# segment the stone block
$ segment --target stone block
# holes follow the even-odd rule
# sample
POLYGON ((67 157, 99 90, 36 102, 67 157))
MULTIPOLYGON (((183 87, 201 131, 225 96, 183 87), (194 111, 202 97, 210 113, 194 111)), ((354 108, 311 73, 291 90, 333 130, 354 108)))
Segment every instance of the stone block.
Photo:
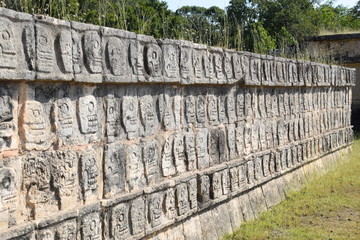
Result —
POLYGON ((25 223, 27 224, 22 224, 18 226, 12 228, 8 230, 4 231, 0 233, 0 238, 3 239, 20 239, 35 240, 35 224, 33 223, 25 223))
POLYGON ((251 207, 255 217, 259 217, 259 215, 267 210, 268 206, 266 205, 266 201, 262 190, 261 187, 258 187, 252 190, 253 191, 248 192, 248 195, 251 207))
POLYGON ((237 198, 232 198, 227 204, 227 209, 229 209, 230 223, 231 221, 232 228, 232 232, 234 232, 239 228, 241 223, 244 222, 244 218, 239 202, 237 198))
POLYGON ((44 107, 40 102, 36 101, 26 101, 23 105, 20 111, 20 120, 19 118, 20 126, 20 135, 22 139, 23 143, 23 147, 27 150, 48 150, 51 144, 50 133, 50 123, 48 119, 45 115, 44 107))
POLYGON ((175 83, 173 82, 179 83, 180 77, 180 61, 179 63, 180 55, 180 40, 162 39, 161 40, 157 40, 161 48, 163 56, 163 60, 162 65, 163 63, 162 71, 164 82, 169 83, 175 83))
POLYGON ((126 150, 124 145, 120 144, 105 145, 104 156, 104 197, 107 198, 114 196, 125 191, 126 180, 125 179, 125 163, 124 159, 126 159, 126 150))
POLYGON ((0 42, 2 46, 1 52, 0 63, 1 70, 0 75, 0 79, 19 80, 35 80, 36 68, 35 63, 36 59, 35 38, 35 25, 33 17, 28 14, 13 11, 1 7, 0 12, 1 31, 4 33, 0 42))
POLYGON ((137 49, 136 34, 132 32, 104 27, 101 28, 102 40, 101 47, 103 50, 102 58, 103 72, 104 73, 103 82, 111 82, 118 83, 129 82, 133 83, 138 81, 137 70, 137 49))
POLYGON ((80 158, 79 161, 80 179, 81 193, 82 199, 86 204, 95 201, 99 199, 102 191, 102 187, 100 183, 102 178, 102 171, 101 173, 103 155, 102 148, 98 147, 90 147, 90 146, 78 153, 80 158))
POLYGON ((253 220, 258 216, 255 216, 253 211, 252 208, 251 203, 251 199, 250 199, 248 194, 241 194, 236 200, 238 201, 244 220, 247 221, 253 220))
POLYGON ((202 231, 201 230, 201 224, 198 215, 195 215, 190 218, 189 218, 182 223, 183 225, 183 232, 186 240, 201 240, 202 231))
POLYGON ((194 71, 195 83, 202 84, 206 84, 210 82, 210 81, 213 77, 213 67, 209 65, 209 57, 211 58, 208 51, 207 50, 207 46, 202 44, 198 44, 194 43, 193 45, 192 62, 194 71))
POLYGON ((239 56, 236 51, 228 49, 223 50, 224 54, 223 55, 223 66, 224 74, 226 78, 226 83, 231 84, 238 82, 238 81, 235 77, 235 72, 236 66, 234 65, 239 64, 239 63, 235 61, 239 61, 239 56))
POLYGON ((3 184, 0 188, 0 225, 0 229, 6 229, 15 225, 19 222, 19 213, 21 212, 22 208, 20 201, 21 195, 21 178, 22 174, 21 169, 21 158, 17 157, 9 157, 7 158, 3 158, 0 167, 0 180, 3 184))
POLYGON ((50 215, 59 210, 59 204, 54 190, 51 186, 51 175, 52 177, 50 161, 51 156, 49 152, 41 152, 43 153, 36 154, 34 153, 23 156, 21 161, 23 164, 22 169, 22 177, 21 190, 23 191, 22 198, 27 199, 26 204, 27 209, 25 210, 24 214, 28 215, 28 217, 32 216, 37 219, 50 215))
POLYGON ((79 167, 79 158, 74 150, 69 149, 67 150, 60 150, 51 152, 50 159, 50 171, 52 178, 52 184, 55 189, 56 195, 59 200, 60 209, 63 210, 74 209, 79 205, 78 200, 79 172, 78 165, 79 167))
POLYGON ((180 43, 180 82, 183 84, 191 84, 195 83, 195 79, 193 65, 193 49, 194 45, 192 42, 181 40, 180 43))
POLYGON ((245 85, 261 85, 262 72, 261 69, 261 56, 260 54, 252 53, 250 57, 248 58, 250 58, 249 63, 250 61, 250 77, 247 79, 245 79, 245 85))
POLYGON ((82 239, 101 239, 103 235, 101 208, 100 204, 96 204, 92 205, 89 205, 80 209, 79 210, 79 223, 78 221, 81 238, 82 239))
POLYGON ((35 15, 35 42, 36 50, 35 59, 36 79, 43 80, 56 80, 69 81, 74 79, 73 57, 72 46, 73 42, 72 38, 70 22, 40 15, 35 15))
POLYGON ((201 214, 199 216, 200 223, 201 225, 202 239, 206 239, 213 240, 219 239, 219 236, 216 230, 216 224, 214 220, 213 222, 214 217, 213 210, 209 210, 209 211, 204 212, 201 214))
MULTIPOLYGON (((243 51, 239 52, 241 59, 241 63, 242 75, 241 79, 243 79, 242 82, 246 85, 252 85, 251 67, 252 66, 251 59, 252 54, 248 52, 244 52, 243 51)), ((241 76, 241 74, 238 75, 241 76)))
POLYGON ((209 52, 211 55, 214 68, 213 70, 214 74, 214 78, 210 79, 210 83, 213 84, 223 84, 227 83, 227 79, 224 73, 223 62, 224 57, 224 53, 222 49, 221 48, 211 47, 209 48, 209 52))
POLYGON ((102 60, 104 52, 102 41, 103 41, 100 35, 101 29, 99 26, 75 22, 71 22, 72 32, 71 32, 73 44, 72 44, 74 75, 75 81, 80 82, 101 83, 103 79, 103 69, 102 60))
POLYGON ((19 142, 16 132, 18 132, 18 96, 18 90, 19 84, 2 83, 0 89, 0 150, 5 151, 3 150, 17 149, 19 142))

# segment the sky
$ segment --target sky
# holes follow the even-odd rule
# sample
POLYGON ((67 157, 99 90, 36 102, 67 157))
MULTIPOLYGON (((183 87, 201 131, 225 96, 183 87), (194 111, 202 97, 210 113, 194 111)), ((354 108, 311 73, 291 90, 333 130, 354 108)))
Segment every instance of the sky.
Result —
MULTIPOLYGON (((162 0, 166 2, 167 2, 170 9, 174 11, 179 8, 186 5, 191 6, 199 6, 208 8, 212 6, 217 6, 223 9, 229 4, 229 0, 162 0)), ((336 0, 335 6, 336 5, 343 5, 347 7, 352 7, 356 4, 358 0, 336 0)))

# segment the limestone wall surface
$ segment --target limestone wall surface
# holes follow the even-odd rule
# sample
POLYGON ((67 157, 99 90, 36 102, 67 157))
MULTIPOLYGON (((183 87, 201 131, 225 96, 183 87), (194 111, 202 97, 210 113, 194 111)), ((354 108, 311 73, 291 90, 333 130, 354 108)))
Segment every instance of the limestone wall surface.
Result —
MULTIPOLYGON (((179 40, 156 40, 151 37, 115 29, 60 20, 42 16, 33 16, 0 8, 0 188, 0 239, 138 239, 174 231, 185 222, 197 224, 196 218, 210 214, 210 210, 222 211, 234 199, 251 198, 251 193, 260 190, 269 202, 272 190, 263 191, 265 185, 281 180, 312 162, 348 148, 353 136, 350 120, 351 89, 355 80, 354 69, 210 47, 179 40)), ((186 239, 200 239, 203 235, 189 232, 186 239)), ((206 221, 205 227, 216 225, 209 216, 206 221)), ((260 212, 261 206, 253 205, 252 212, 260 212)))

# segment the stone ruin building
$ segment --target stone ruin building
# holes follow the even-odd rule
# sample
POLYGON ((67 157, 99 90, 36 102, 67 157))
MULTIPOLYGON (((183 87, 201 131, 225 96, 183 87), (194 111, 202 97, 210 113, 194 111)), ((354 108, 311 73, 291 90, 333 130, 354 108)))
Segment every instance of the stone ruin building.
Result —
POLYGON ((243 221, 256 218, 259 214, 284 199, 286 191, 299 187, 311 174, 324 172, 349 151, 353 138, 352 126, 350 122, 352 91, 355 81, 355 69, 205 46, 186 41, 165 39, 156 40, 152 37, 115 29, 21 13, 0 7, 0 239, 52 240, 73 239, 216 239, 236 228, 243 221))

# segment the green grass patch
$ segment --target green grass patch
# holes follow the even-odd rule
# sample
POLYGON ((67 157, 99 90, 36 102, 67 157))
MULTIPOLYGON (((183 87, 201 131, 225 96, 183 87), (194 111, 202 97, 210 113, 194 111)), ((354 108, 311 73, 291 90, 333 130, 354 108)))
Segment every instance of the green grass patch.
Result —
POLYGON ((225 236, 224 239, 229 240, 253 240, 272 239, 281 240, 302 239, 311 240, 315 239, 328 240, 356 240, 360 239, 360 140, 354 141, 350 160, 340 165, 322 176, 315 178, 308 183, 298 192, 292 192, 288 194, 286 200, 261 215, 259 219, 242 224, 234 234, 225 236))

